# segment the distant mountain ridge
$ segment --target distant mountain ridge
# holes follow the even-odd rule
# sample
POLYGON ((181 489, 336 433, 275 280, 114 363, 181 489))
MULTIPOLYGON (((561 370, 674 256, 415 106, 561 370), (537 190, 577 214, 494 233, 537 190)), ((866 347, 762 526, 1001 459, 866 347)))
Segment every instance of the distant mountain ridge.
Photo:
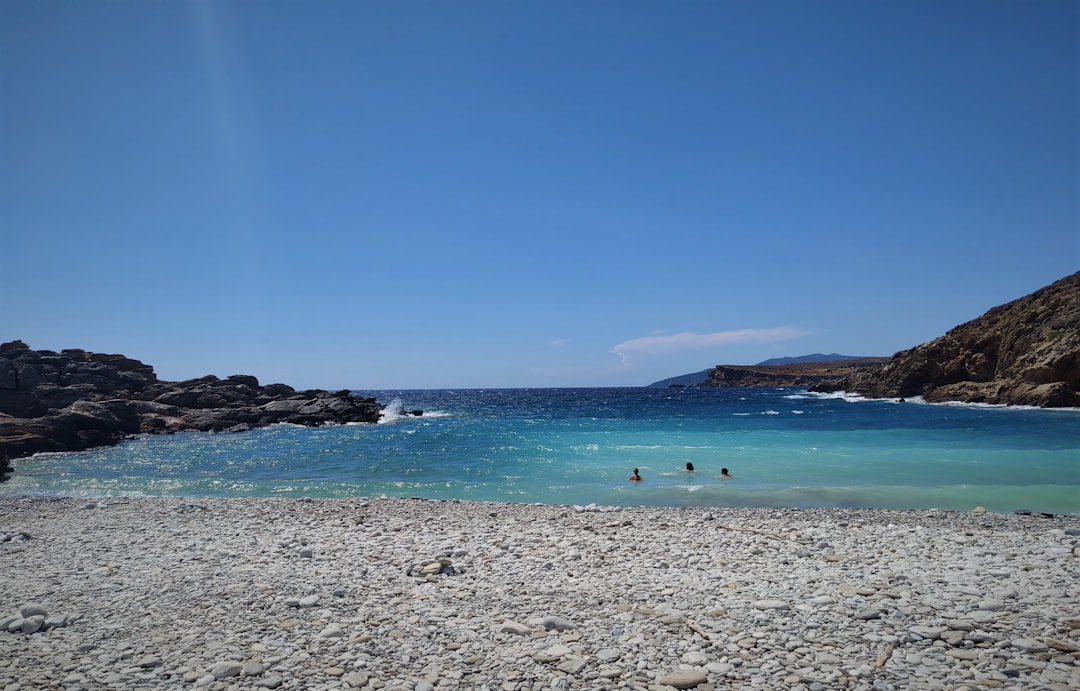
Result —
POLYGON ((837 354, 836 353, 828 354, 815 353, 815 354, 793 357, 774 358, 758 363, 757 366, 778 366, 805 363, 818 363, 865 359, 866 356, 853 356, 837 354))
POLYGON ((922 396, 930 402, 956 401, 1048 407, 1080 407, 1080 271, 1021 298, 989 310, 980 317, 955 327, 940 337, 896 354, 882 367, 856 371, 818 389, 824 391, 841 390, 882 398, 922 396))

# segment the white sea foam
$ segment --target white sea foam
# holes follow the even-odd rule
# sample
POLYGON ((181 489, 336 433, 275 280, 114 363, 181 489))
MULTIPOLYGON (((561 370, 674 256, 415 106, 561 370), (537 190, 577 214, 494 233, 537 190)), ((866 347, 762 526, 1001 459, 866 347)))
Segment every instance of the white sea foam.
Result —
MULTIPOLYGON (((417 417, 406 411, 403 402, 400 398, 393 398, 380 412, 380 417, 377 424, 384 424, 396 422, 403 419, 413 419, 417 417)), ((434 411, 423 411, 422 417, 427 418, 443 418, 451 416, 449 412, 436 410, 434 411)))
POLYGON ((1055 411, 1073 411, 1080 412, 1080 408, 1073 407, 1051 408, 1045 408, 1037 406, 998 404, 991 403, 958 401, 928 402, 922 396, 878 398, 865 396, 853 392, 839 391, 831 393, 813 393, 790 395, 783 398, 795 399, 802 398, 815 398, 827 400, 841 400, 851 403, 863 403, 867 402, 880 403, 928 405, 977 409, 1055 411))

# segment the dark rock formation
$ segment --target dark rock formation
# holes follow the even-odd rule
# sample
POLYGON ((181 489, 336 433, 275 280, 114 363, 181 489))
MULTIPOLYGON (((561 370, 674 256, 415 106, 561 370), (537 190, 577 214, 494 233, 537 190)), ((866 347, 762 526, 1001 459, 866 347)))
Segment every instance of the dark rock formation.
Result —
POLYGON ((856 358, 839 361, 794 363, 785 365, 717 366, 710 370, 706 379, 700 386, 707 387, 776 387, 780 386, 809 387, 835 381, 840 377, 863 368, 878 366, 886 362, 887 358, 856 358))
POLYGON ((241 431, 281 422, 313 426, 331 423, 378 422, 381 408, 375 399, 355 397, 348 391, 297 391, 285 384, 260 385, 254 376, 235 375, 222 379, 212 375, 182 382, 158 381, 152 367, 124 356, 92 353, 81 350, 35 351, 19 340, 0 345, 0 472, 5 472, 9 460, 44 451, 71 451, 111 444, 136 433, 168 433, 185 430, 216 431, 241 431))
POLYGON ((1048 407, 1080 407, 1080 276, 1078 272, 1022 298, 990 310, 980 317, 952 329, 941 337, 896 354, 882 367, 870 370, 860 370, 814 390, 844 390, 874 397, 894 398, 920 396, 931 402, 958 401, 1048 407))

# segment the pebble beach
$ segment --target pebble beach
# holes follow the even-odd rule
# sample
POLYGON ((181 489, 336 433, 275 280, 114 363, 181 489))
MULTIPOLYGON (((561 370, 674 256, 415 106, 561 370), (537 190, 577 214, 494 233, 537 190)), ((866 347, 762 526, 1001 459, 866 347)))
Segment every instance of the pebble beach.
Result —
POLYGON ((25 496, 0 499, 0 689, 380 689, 396 691, 574 689, 990 689, 1080 689, 1080 517, 961 512, 824 509, 620 508, 374 498, 326 499, 53 498, 25 496))

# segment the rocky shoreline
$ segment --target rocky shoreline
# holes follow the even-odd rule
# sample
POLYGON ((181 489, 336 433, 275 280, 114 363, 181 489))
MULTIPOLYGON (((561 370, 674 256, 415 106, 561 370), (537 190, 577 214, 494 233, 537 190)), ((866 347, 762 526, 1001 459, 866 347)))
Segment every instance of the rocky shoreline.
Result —
POLYGON ((1080 407, 1080 271, 1017 300, 992 308, 980 317, 955 327, 940 337, 896 354, 881 366, 857 370, 835 380, 814 385, 809 390, 822 392, 845 391, 875 398, 903 398, 921 396, 928 402, 961 402, 1048 407, 1080 407))
POLYGON ((369 498, 339 500, 2 497, 0 501, 0 642, 0 688, 129 689, 191 688, 380 689, 391 691, 589 689, 751 688, 756 689, 1080 689, 1080 517, 915 511, 575 507, 369 498))
POLYGON ((221 432, 242 431, 279 423, 313 426, 335 423, 376 423, 383 407, 374 399, 354 396, 348 391, 296 390, 285 384, 261 385, 255 376, 235 375, 222 379, 212 375, 180 382, 160 381, 151 366, 126 356, 67 349, 61 351, 33 350, 20 340, 0 344, 0 474, 6 470, 7 461, 40 452, 74 451, 116 443, 132 434, 158 434, 189 430, 221 432))

